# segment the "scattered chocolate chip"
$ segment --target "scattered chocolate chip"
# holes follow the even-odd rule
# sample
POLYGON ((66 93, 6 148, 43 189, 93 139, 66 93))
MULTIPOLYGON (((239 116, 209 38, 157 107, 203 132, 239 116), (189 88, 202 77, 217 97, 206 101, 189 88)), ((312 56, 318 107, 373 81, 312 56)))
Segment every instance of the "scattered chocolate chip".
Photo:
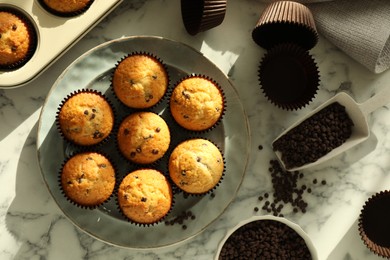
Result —
POLYGON ((98 167, 101 168, 106 168, 108 166, 105 164, 99 164, 98 167))
POLYGON ((259 150, 262 150, 263 148, 262 144, 261 146, 260 144, 258 147, 259 150))
POLYGON ((86 160, 93 160, 93 158, 91 157, 87 157, 86 160))
POLYGON ((181 173, 182 176, 185 176, 186 174, 186 170, 182 170, 181 173))
POLYGON ((94 114, 95 113, 91 114, 90 120, 93 120, 94 119, 96 115, 94 114))
POLYGON ((72 181, 67 181, 67 184, 70 185, 72 184, 72 181))
POLYGON ((97 109, 96 108, 92 108, 92 112, 95 113, 97 112, 97 109))
POLYGON ((187 91, 183 90, 182 93, 182 94, 186 99, 190 99, 190 95, 187 91))
POLYGON ((197 157, 196 160, 197 162, 201 162, 201 158, 199 157, 197 157))
POLYGON ((187 115, 183 115, 183 118, 188 119, 190 117, 187 115))
POLYGON ((93 135, 94 140, 95 139, 99 139, 103 137, 103 135, 100 131, 96 130, 93 135))
POLYGON ((15 24, 12 25, 12 29, 13 31, 17 30, 17 25, 15 24))
POLYGON ((136 156, 136 153, 135 152, 131 152, 130 154, 130 158, 131 156, 132 158, 136 156))
POLYGON ((161 129, 162 128, 158 127, 155 129, 155 133, 156 131, 157 133, 161 131, 161 129))
POLYGON ((14 52, 18 49, 17 48, 16 46, 12 46, 11 49, 12 52, 14 52))
POLYGON ((152 154, 156 155, 160 152, 159 151, 158 149, 152 149, 152 154))
POLYGON ((141 198, 141 202, 146 202, 147 200, 147 198, 143 197, 141 198))
POLYGON ((129 129, 125 128, 123 131, 124 135, 128 135, 130 133, 129 129))
POLYGON ((85 110, 84 113, 84 115, 88 115, 89 114, 88 110, 85 110))
POLYGON ((254 207, 254 211, 257 212, 259 211, 259 208, 258 207, 254 207))
POLYGON ((322 180, 321 183, 322 185, 326 185, 326 181, 324 180, 322 180))
POLYGON ((141 147, 137 147, 136 150, 137 153, 141 153, 142 151, 141 147))
POLYGON ((317 184, 317 179, 314 179, 313 182, 313 184, 317 184))

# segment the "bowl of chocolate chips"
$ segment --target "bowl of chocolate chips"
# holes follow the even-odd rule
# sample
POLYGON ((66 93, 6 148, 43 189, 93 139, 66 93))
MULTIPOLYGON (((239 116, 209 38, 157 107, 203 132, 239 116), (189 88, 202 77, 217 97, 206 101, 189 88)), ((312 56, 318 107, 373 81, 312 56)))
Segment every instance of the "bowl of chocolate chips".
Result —
POLYGON ((227 233, 220 243, 215 256, 215 260, 242 259, 263 259, 316 260, 318 259, 316 250, 308 235, 303 231, 301 227, 285 218, 271 215, 265 215, 263 216, 254 216, 246 220, 242 221, 230 230, 227 233))

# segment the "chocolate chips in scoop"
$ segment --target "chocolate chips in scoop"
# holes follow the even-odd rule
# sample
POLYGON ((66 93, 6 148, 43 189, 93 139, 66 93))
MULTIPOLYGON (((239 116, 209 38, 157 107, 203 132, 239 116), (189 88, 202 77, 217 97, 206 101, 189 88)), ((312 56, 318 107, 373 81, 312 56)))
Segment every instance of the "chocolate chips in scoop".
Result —
POLYGON ((337 102, 336 102, 329 105, 307 119, 291 130, 274 142, 273 147, 273 151, 280 151, 282 155, 281 159, 284 163, 287 169, 301 166, 305 164, 317 161, 321 157, 328 153, 342 144, 351 136, 353 123, 343 106, 337 102))
POLYGON ((303 260, 308 259, 312 259, 310 252, 303 238, 290 227, 278 221, 270 220, 261 220, 251 222, 237 229, 226 241, 221 250, 219 257, 220 260, 231 259, 298 259, 303 260))

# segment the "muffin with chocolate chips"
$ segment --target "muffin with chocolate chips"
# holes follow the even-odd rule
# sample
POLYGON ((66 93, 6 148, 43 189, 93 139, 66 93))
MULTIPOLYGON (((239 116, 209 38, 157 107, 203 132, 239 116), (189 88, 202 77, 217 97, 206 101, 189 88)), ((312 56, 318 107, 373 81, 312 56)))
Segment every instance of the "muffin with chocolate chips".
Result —
POLYGON ((128 56, 118 63, 114 71, 112 81, 112 87, 115 94, 122 103, 130 108, 141 109, 150 108, 158 103, 166 93, 168 86, 168 74, 162 62, 157 58, 151 55, 143 53, 136 53, 128 56))
POLYGON ((168 180, 162 173, 154 169, 140 169, 130 173, 124 178, 119 186, 117 198, 120 210, 128 219, 134 223, 141 224, 153 224, 158 222, 164 218, 169 212, 172 206, 173 199, 172 190, 168 180))
POLYGON ((84 152, 72 156, 64 165, 61 172, 61 188, 68 199, 78 205, 88 207, 93 207, 101 204, 110 198, 113 192, 115 184, 115 171, 109 159, 101 154, 94 152, 84 152))
POLYGON ((29 23, 26 17, 22 17, 22 15, 15 11, 8 11, 8 9, 4 9, 0 8, 0 69, 5 70, 10 70, 18 68, 25 64, 29 59, 31 57, 36 46, 34 32, 32 27, 29 23))
POLYGON ((218 148, 210 141, 200 138, 186 140, 176 146, 171 154, 169 160, 169 175, 173 182, 182 190, 190 194, 204 194, 215 188, 222 178, 224 171, 224 162, 222 154, 218 148))
POLYGON ((170 99, 170 111, 175 120, 178 124, 186 129, 194 131, 203 131, 212 128, 222 117, 224 110, 224 97, 220 87, 218 87, 217 83, 206 77, 194 75, 186 78, 180 81, 173 90, 170 99))
POLYGON ((90 90, 84 90, 82 91, 77 91, 66 98, 60 107, 57 116, 57 121, 60 131, 66 139, 78 145, 84 146, 95 145, 107 138, 113 129, 114 121, 114 114, 111 106, 102 94, 98 92, 90 90))
POLYGON ((87 10, 93 2, 93 0, 39 0, 42 6, 49 12, 56 15, 61 16, 67 17, 79 15, 87 10))
POLYGON ((161 158, 165 154, 169 147, 170 141, 170 132, 167 124, 160 116, 152 112, 136 112, 126 117, 120 124, 117 135, 117 141, 119 149, 124 156, 124 157, 133 162, 139 164, 149 164, 154 162, 161 158))

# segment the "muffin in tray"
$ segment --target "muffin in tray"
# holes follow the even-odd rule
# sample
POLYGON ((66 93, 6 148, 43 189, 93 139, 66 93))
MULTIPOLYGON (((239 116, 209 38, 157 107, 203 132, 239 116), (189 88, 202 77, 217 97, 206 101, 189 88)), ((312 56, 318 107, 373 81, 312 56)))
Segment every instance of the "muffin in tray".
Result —
POLYGON ((205 139, 199 138, 185 140, 177 146, 176 146, 170 156, 168 165, 170 178, 180 189, 189 194, 204 194, 214 189, 220 181, 224 172, 224 162, 222 154, 218 148, 211 142, 205 139))
POLYGON ((177 83, 172 92, 170 98, 170 111, 176 122, 185 129, 195 131, 203 131, 211 128, 219 122, 223 115, 225 107, 223 92, 216 82, 204 76, 193 75, 183 79, 177 83))
POLYGON ((107 201, 112 195, 115 185, 115 171, 113 166, 108 158, 101 154, 96 152, 84 152, 75 155, 66 161, 61 171, 61 186, 62 190, 68 199, 77 205, 87 207, 95 207, 107 201))
POLYGON ((173 203, 173 199, 172 190, 168 180, 162 173, 154 169, 139 169, 130 173, 124 178, 119 186, 118 193, 118 201, 119 207, 124 216, 134 223, 148 225, 157 223, 165 217, 169 212, 173 203))
POLYGON ((112 87, 115 94, 122 103, 128 107, 138 109, 142 109, 149 108, 157 104, 162 99, 166 92, 168 87, 169 81, 167 70, 161 61, 157 58, 149 54, 143 53, 133 53, 121 60, 117 65, 113 73, 112 82, 112 87))
POLYGON ((60 16, 68 17, 75 16, 79 15, 86 11, 90 7, 94 0, 39 0, 42 6, 43 7, 49 12, 55 15, 60 16))
POLYGON ((134 163, 139 164, 149 164, 155 162, 164 156, 169 147, 170 141, 170 132, 168 126, 163 118, 152 112, 136 112, 126 117, 120 124, 117 135, 117 141, 119 149, 123 156, 134 163))
POLYGON ((36 33, 30 21, 23 14, 16 10, 8 8, 2 8, 0 5, 0 70, 11 70, 19 68, 25 64, 32 56, 36 47, 36 33))
POLYGON ((57 123, 60 131, 65 138, 67 140, 77 145, 86 146, 96 145, 106 139, 112 131, 114 123, 114 115, 112 107, 105 97, 99 92, 91 90, 81 90, 68 95, 60 106, 57 115, 57 123))

